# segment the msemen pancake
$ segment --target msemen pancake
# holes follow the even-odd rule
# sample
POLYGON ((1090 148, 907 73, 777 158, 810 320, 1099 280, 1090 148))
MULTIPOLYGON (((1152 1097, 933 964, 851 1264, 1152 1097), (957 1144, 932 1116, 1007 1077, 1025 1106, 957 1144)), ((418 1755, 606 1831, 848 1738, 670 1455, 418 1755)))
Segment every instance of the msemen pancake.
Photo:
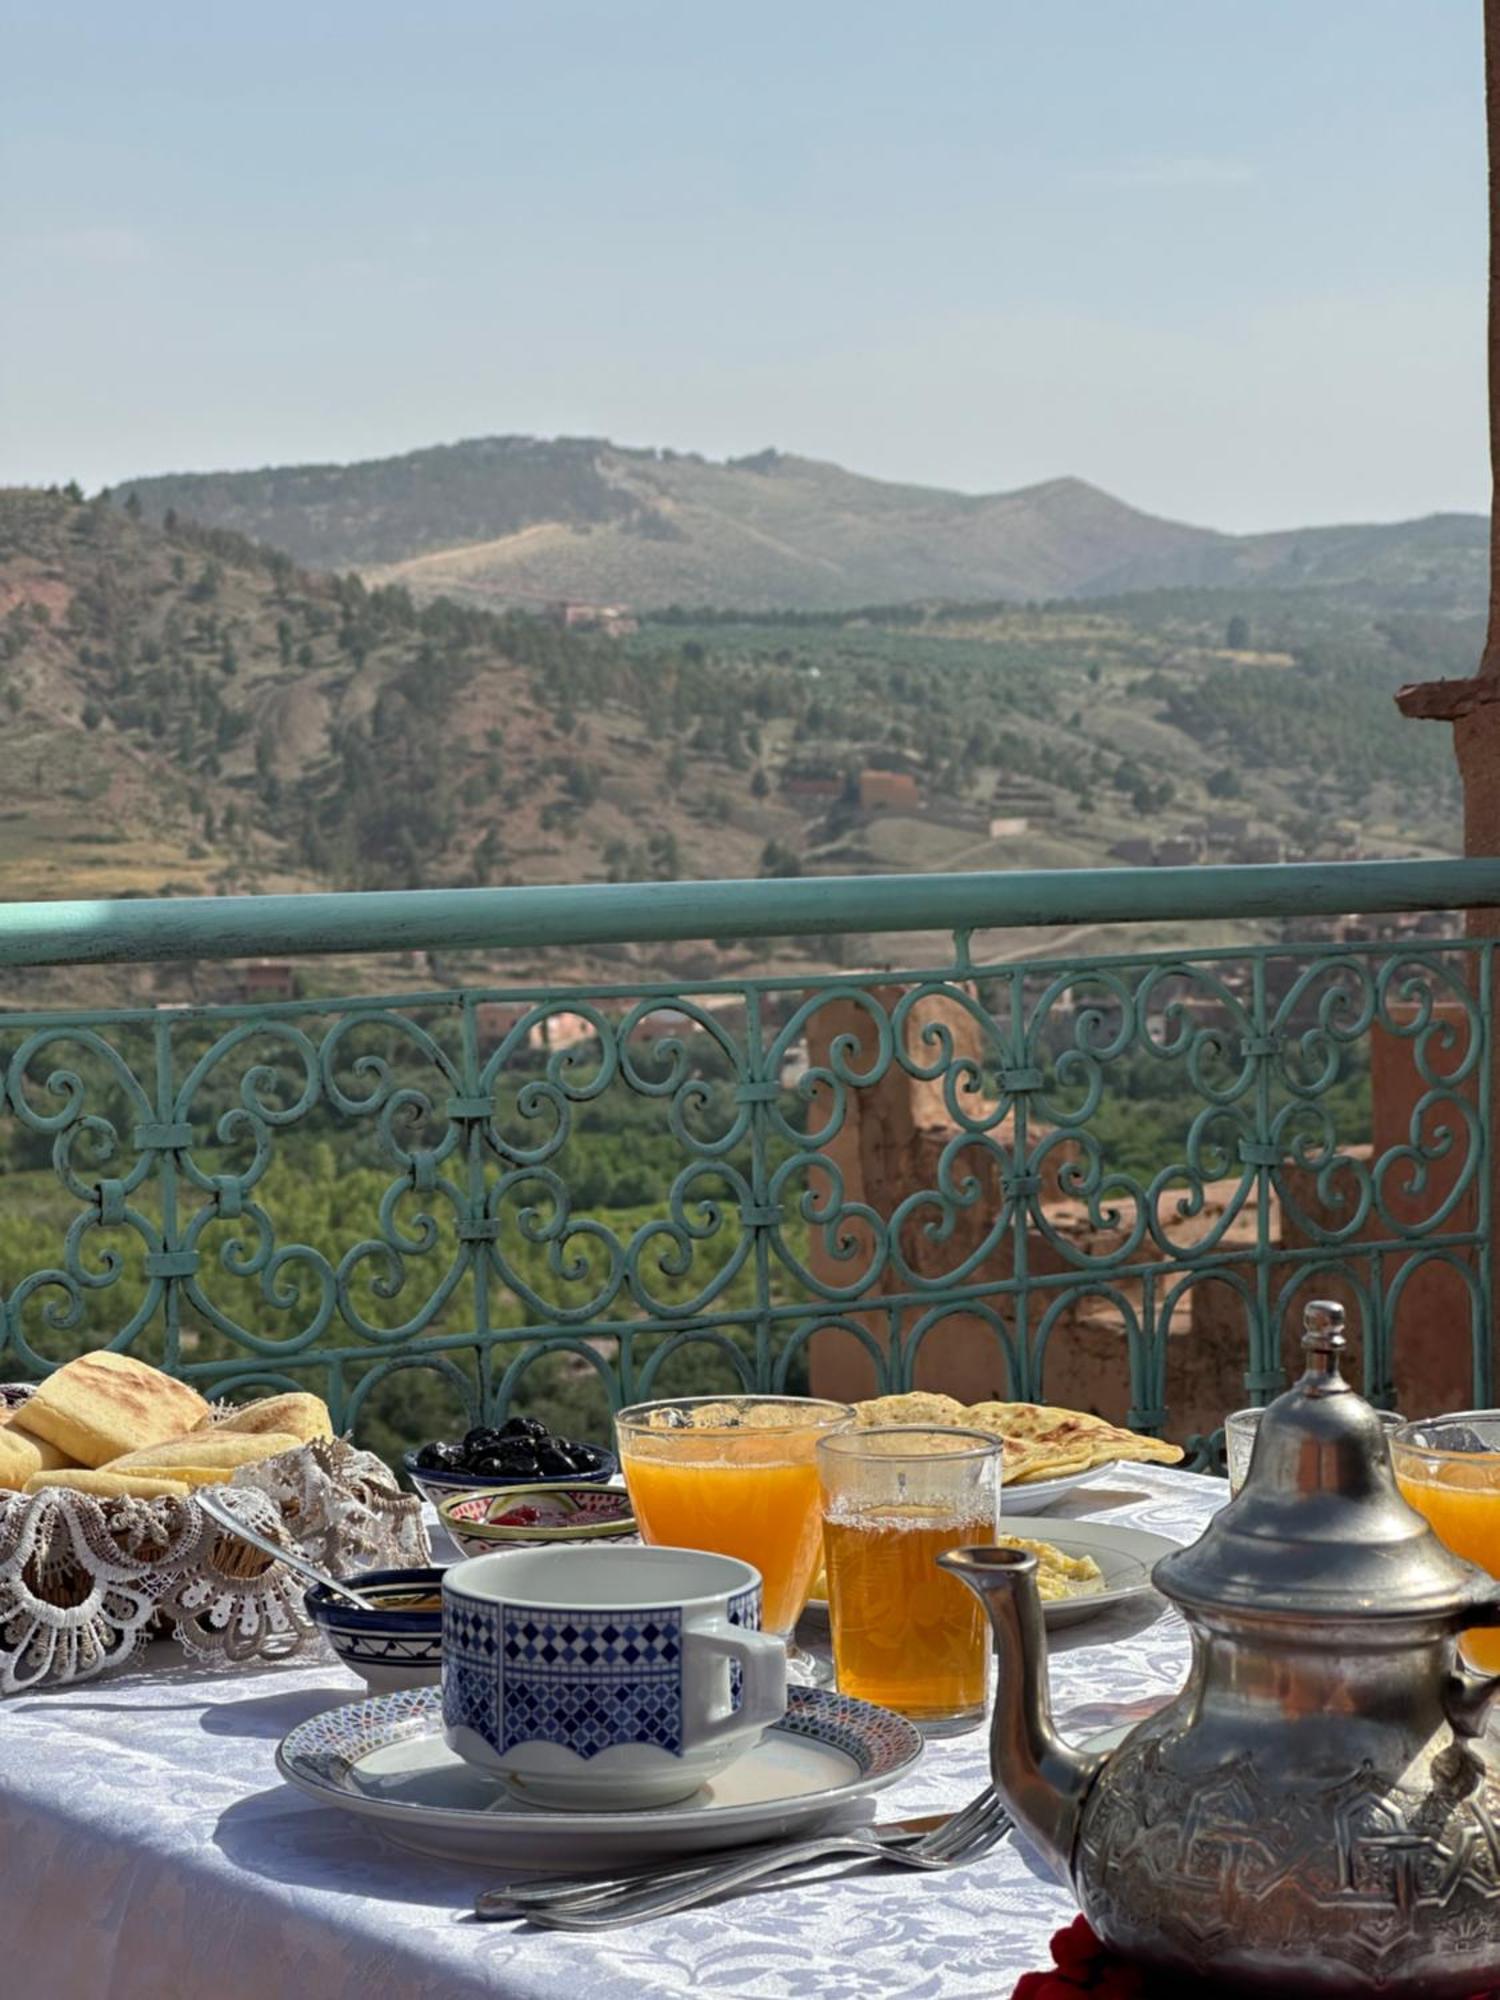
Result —
POLYGON ((34 1474, 74 1464, 72 1458, 48 1440, 31 1434, 11 1418, 0 1423, 0 1489, 22 1491, 34 1474))
POLYGON ((214 1434, 290 1434, 305 1443, 333 1437, 328 1407, 322 1398, 307 1392, 286 1392, 266 1397, 239 1408, 216 1420, 211 1417, 198 1427, 200 1432, 212 1430, 214 1434))
POLYGON ((107 1469, 115 1474, 136 1474, 182 1481, 194 1486, 225 1482, 236 1468, 299 1449, 302 1441, 291 1433, 239 1433, 216 1431, 201 1431, 135 1452, 111 1462, 107 1469))
POLYGON ((207 1404, 193 1389, 131 1356, 100 1349, 70 1360, 44 1381, 24 1408, 27 1432, 46 1439, 78 1463, 89 1468, 182 1435, 207 1415, 207 1404))
POLYGON ((84 1492, 99 1497, 126 1497, 137 1498, 186 1497, 191 1489, 185 1481, 128 1474, 117 1474, 106 1469, 67 1468, 37 1473, 29 1479, 24 1490, 29 1496, 54 1487, 84 1492))

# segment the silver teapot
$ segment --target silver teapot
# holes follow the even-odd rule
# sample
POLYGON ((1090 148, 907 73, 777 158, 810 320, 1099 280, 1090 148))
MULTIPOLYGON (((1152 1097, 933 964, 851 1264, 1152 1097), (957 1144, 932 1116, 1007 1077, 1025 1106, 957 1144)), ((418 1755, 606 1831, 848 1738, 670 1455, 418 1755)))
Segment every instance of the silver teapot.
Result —
POLYGON ((1500 1584, 1447 1551, 1398 1491, 1379 1419, 1341 1377, 1342 1309, 1322 1302, 1306 1310, 1306 1374, 1263 1415, 1245 1485, 1193 1544, 1159 1561, 1152 1581, 1187 1619, 1194 1653, 1183 1691, 1108 1752, 1072 1747, 1051 1721, 1043 1622, 1032 1556, 1001 1548, 957 1549, 938 1560, 979 1594, 996 1632, 998 1685, 991 1740, 992 1775, 1023 1834, 1070 1877, 1083 1912, 1103 1940, 1147 1964, 1200 1976, 1215 1990, 1278 1990, 1283 1996, 1364 1994, 1462 2000, 1500 1980, 1500 1743, 1485 1740, 1486 1715, 1500 1684, 1458 1661, 1457 1636, 1467 1627, 1500 1621, 1500 1584))

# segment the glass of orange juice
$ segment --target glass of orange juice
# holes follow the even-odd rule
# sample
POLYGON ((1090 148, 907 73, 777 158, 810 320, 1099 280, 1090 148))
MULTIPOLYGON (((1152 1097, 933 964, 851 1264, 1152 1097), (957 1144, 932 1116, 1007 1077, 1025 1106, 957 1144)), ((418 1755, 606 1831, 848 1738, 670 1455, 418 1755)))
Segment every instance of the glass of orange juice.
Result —
MULTIPOLYGON (((1500 1578, 1500 1410, 1463 1413, 1406 1424, 1391 1437, 1391 1454, 1398 1484, 1406 1501, 1424 1516, 1441 1541, 1453 1552, 1500 1578)), ((1500 1671, 1500 1625, 1467 1632, 1459 1644, 1469 1664, 1487 1671, 1500 1671)))
POLYGON ((616 1425, 621 1464, 642 1538, 648 1543, 697 1549, 740 1558, 760 1571, 763 1592, 762 1629, 784 1638, 795 1677, 815 1677, 814 1663, 793 1643, 792 1632, 804 1608, 822 1550, 820 1491, 815 1455, 817 1443, 854 1419, 849 1405, 814 1398, 745 1395, 724 1397, 700 1396, 635 1405, 618 1413, 616 1425))
POLYGON ((834 1433, 818 1444, 830 1617, 838 1691, 897 1710, 930 1734, 954 1734, 984 1719, 991 1652, 989 1625, 976 1594, 936 1565, 937 1555, 959 1546, 992 1542, 998 1525, 1002 1445, 992 1436, 963 1430, 894 1427, 834 1433))

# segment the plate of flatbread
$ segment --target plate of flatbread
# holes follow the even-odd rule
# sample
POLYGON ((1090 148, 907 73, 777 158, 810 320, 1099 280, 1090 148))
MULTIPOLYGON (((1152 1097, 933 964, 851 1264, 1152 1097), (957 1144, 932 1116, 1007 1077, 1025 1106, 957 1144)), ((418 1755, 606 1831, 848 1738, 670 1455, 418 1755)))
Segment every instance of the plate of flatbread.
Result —
POLYGON ((997 1438, 1002 1444, 1003 1466, 1002 1514, 1019 1515, 1040 1512, 1102 1466, 1126 1462, 1177 1464, 1184 1455, 1182 1447, 1128 1430, 1089 1413, 1036 1403, 989 1401, 966 1405, 943 1393, 919 1390, 855 1403, 856 1422, 864 1429, 891 1425, 979 1430, 997 1438))

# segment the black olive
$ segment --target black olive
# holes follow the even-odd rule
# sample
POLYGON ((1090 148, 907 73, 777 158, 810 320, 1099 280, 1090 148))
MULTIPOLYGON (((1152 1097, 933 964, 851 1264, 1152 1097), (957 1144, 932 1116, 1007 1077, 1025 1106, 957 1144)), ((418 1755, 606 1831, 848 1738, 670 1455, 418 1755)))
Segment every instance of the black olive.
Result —
POLYGON ((503 1434, 496 1431, 491 1427, 482 1425, 469 1429, 463 1440, 463 1446, 467 1452, 483 1452, 494 1448, 503 1434))
POLYGON ((571 1453, 554 1443, 544 1443, 537 1446, 536 1459, 538 1469, 546 1476, 552 1478, 564 1478, 574 1475, 578 1469, 571 1453))
POLYGON ((418 1453, 415 1461, 418 1468, 425 1471, 441 1472, 460 1471, 464 1469, 465 1455, 463 1447, 450 1442, 436 1441, 423 1446, 418 1453))
POLYGON ((583 1443, 569 1446, 570 1454, 574 1459, 578 1471, 594 1471, 600 1469, 605 1462, 604 1454, 595 1446, 583 1443))

